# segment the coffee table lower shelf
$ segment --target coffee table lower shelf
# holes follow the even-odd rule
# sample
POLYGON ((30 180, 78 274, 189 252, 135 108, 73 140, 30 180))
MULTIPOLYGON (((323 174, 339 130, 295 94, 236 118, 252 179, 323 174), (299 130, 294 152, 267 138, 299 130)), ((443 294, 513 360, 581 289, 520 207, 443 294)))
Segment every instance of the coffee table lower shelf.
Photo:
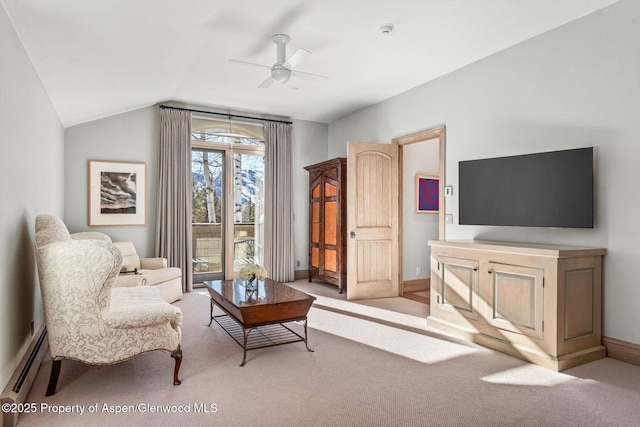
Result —
MULTIPOLYGON (((246 363, 246 359, 247 351, 297 342, 304 342, 307 349, 310 353, 314 351, 308 347, 307 336, 307 322, 306 318, 300 319, 294 319, 286 323, 299 322, 304 326, 304 337, 291 329, 283 323, 270 323, 249 327, 245 327, 232 316, 229 314, 213 315, 212 313, 210 325, 215 320, 222 328, 226 332, 243 348, 243 359, 240 365, 242 368, 246 363)), ((213 301, 212 303, 212 312, 213 310, 213 301)))

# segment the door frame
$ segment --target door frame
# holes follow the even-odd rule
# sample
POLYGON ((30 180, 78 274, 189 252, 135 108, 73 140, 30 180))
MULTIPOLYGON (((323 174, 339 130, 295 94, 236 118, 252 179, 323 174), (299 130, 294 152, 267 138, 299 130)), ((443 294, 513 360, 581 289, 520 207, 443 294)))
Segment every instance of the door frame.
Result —
MULTIPOLYGON (((445 216, 446 212, 445 199, 445 160, 446 138, 446 130, 445 125, 440 125, 429 129, 398 137, 392 139, 392 143, 399 145, 399 162, 398 173, 400 182, 402 182, 404 167, 404 155, 403 146, 410 144, 423 142, 434 139, 438 139, 439 143, 439 169, 438 173, 439 183, 439 200, 438 223, 438 240, 445 240, 445 216)), ((400 295, 404 293, 403 263, 403 214, 404 216, 403 203, 405 190, 401 184, 399 187, 399 202, 400 206, 399 219, 399 264, 400 275, 399 279, 400 295)), ((412 188, 408 193, 413 194, 412 188)))

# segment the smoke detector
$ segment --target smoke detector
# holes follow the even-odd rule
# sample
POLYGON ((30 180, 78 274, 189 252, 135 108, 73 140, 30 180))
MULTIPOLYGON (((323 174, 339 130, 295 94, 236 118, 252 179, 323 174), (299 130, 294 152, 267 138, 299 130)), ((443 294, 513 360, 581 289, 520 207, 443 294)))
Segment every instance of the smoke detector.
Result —
POLYGON ((387 35, 389 34, 393 31, 394 27, 394 25, 392 24, 385 24, 379 27, 380 34, 387 35))

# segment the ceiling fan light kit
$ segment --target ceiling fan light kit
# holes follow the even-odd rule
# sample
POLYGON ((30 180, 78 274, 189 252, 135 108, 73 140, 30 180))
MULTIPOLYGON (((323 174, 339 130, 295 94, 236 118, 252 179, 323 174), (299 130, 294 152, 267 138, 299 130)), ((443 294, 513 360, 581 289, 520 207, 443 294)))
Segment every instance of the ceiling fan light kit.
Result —
POLYGON ((290 79, 291 75, 291 71, 283 65, 277 62, 271 69, 271 76, 276 82, 281 83, 286 83, 290 79))

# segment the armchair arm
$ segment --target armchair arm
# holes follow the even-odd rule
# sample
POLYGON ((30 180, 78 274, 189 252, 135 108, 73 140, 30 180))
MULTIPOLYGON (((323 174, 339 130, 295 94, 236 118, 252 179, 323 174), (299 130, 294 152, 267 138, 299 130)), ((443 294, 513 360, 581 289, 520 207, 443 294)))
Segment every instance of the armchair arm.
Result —
POLYGON ((102 316, 106 326, 114 328, 138 328, 163 324, 169 322, 175 330, 182 324, 183 317, 182 312, 179 308, 164 302, 158 302, 158 303, 123 306, 105 308, 102 312, 102 316))
POLYGON ((140 258, 140 263, 141 269, 147 269, 154 270, 163 268, 167 268, 168 265, 167 258, 156 257, 154 258, 140 258))
POLYGON ((119 287, 129 287, 146 286, 146 279, 143 275, 137 274, 128 274, 122 275, 121 273, 116 279, 114 286, 119 287))

